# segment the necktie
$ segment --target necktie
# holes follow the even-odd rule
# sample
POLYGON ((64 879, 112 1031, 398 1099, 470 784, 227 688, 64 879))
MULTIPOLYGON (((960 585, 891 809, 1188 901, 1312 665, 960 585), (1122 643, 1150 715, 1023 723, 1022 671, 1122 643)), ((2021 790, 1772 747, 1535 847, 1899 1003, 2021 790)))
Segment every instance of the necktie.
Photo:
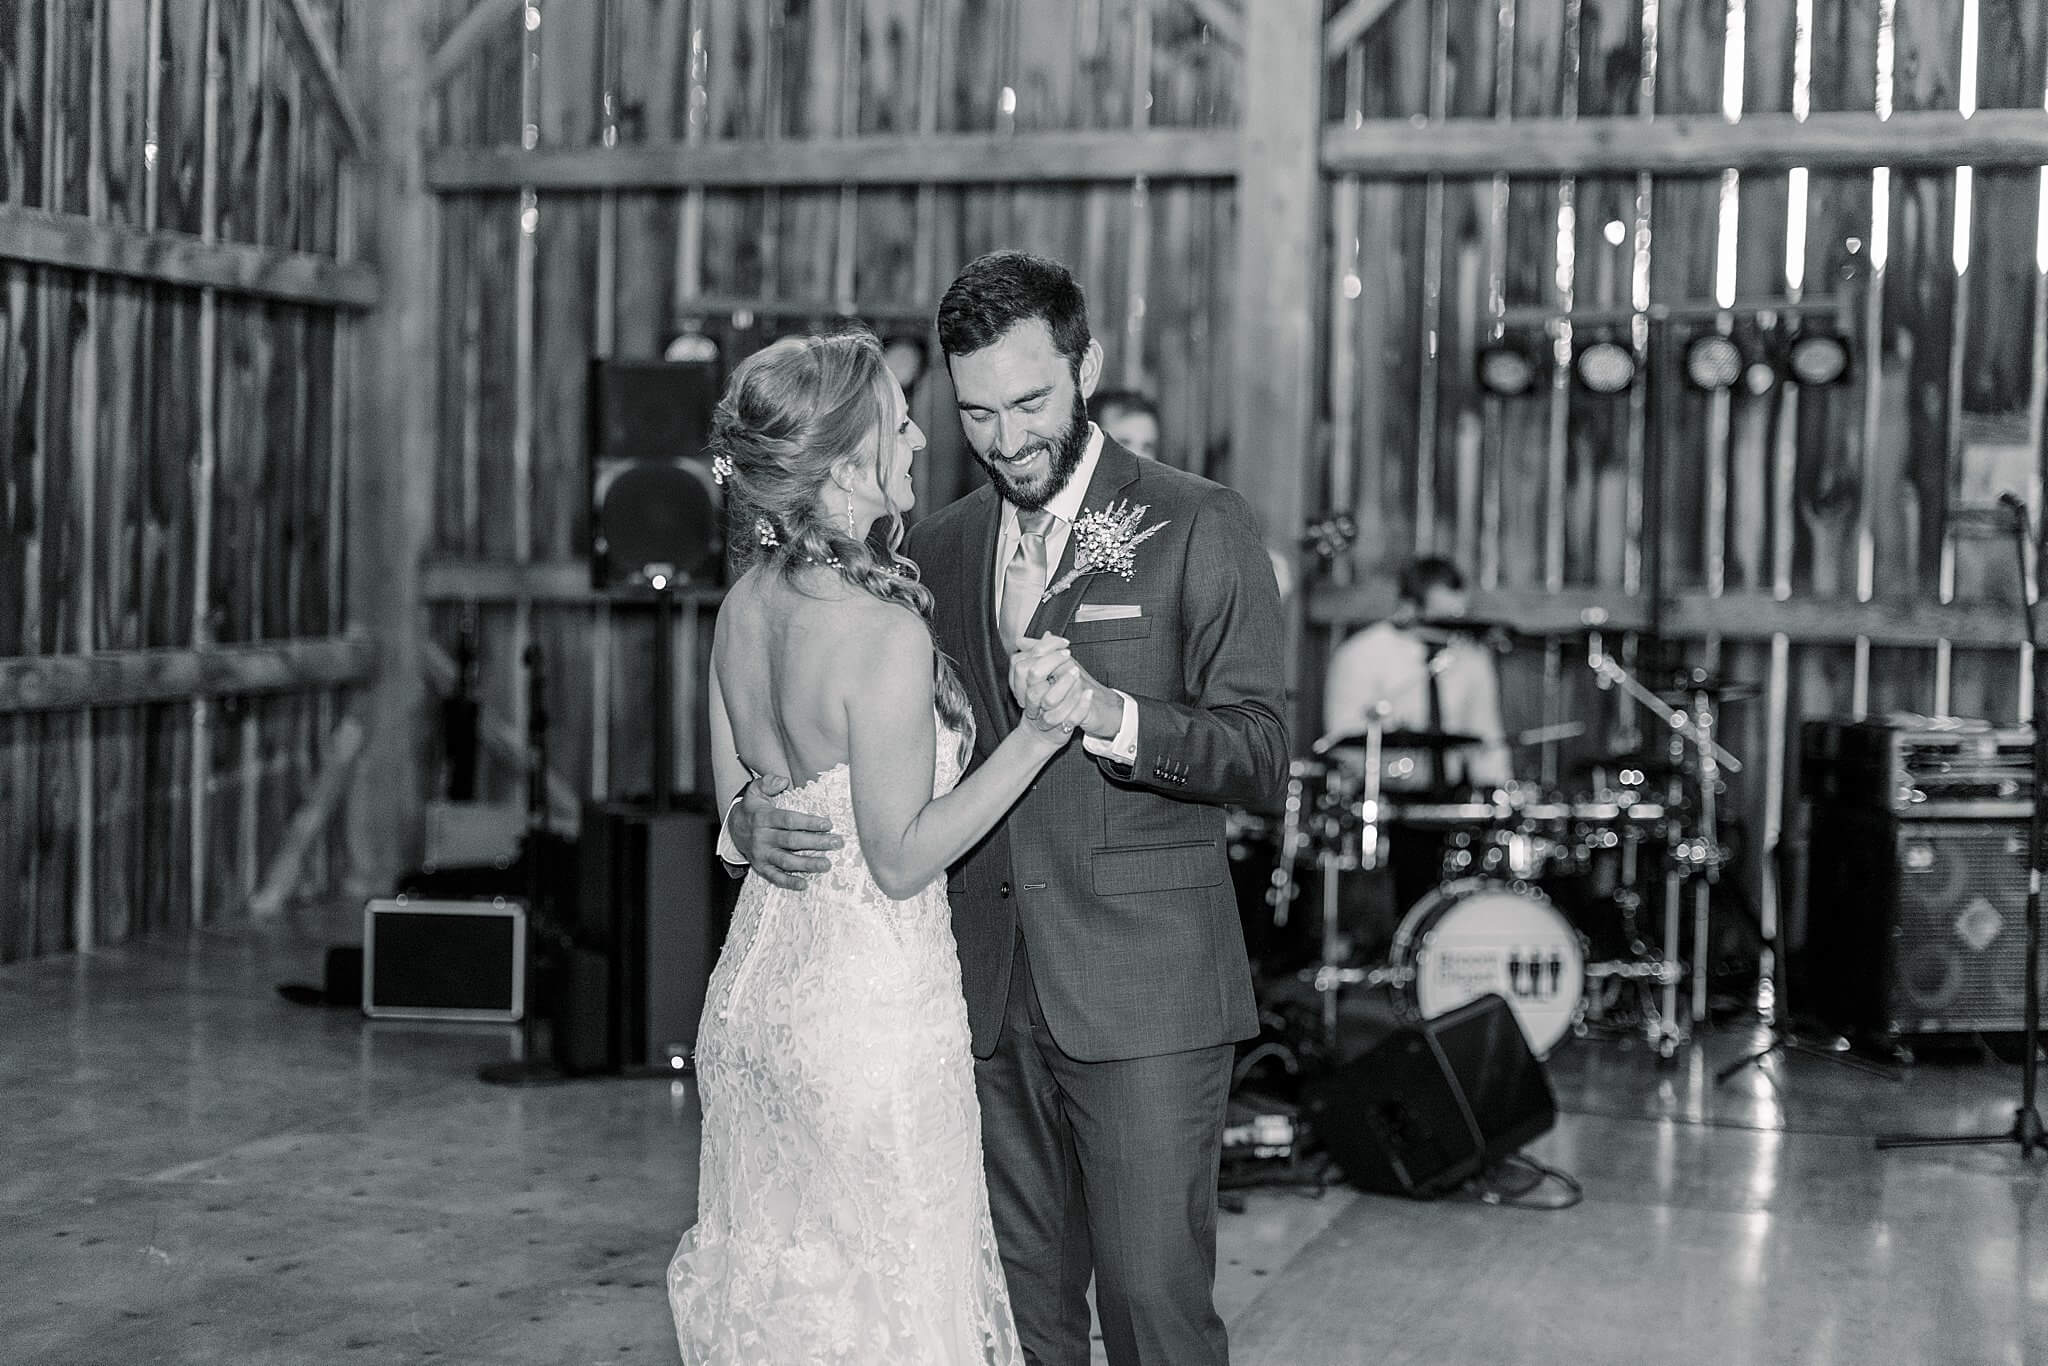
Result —
MULTIPOLYGON (((1444 731, 1444 724, 1440 670, 1447 661, 1448 645, 1426 649, 1424 665, 1427 679, 1427 728, 1432 734, 1444 731)), ((1429 760, 1432 770, 1432 787, 1447 788, 1452 784, 1451 756, 1448 751, 1431 751, 1429 760)))
POLYGON ((998 617, 999 633, 1006 654, 1014 653, 1034 614, 1046 584, 1048 572, 1046 535, 1052 521, 1052 514, 1044 509, 1028 511, 1019 509, 1018 515, 1020 535, 1005 572, 998 617))

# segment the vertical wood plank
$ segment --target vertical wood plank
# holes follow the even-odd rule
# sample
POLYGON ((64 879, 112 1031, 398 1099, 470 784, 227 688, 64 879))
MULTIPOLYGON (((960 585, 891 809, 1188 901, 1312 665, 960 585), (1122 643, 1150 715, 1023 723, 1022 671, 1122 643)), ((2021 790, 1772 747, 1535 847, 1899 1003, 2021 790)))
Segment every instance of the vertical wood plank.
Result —
MULTIPOLYGON (((199 299, 196 416, 197 455, 192 474, 193 541, 190 639, 194 648, 204 648, 215 640, 211 578, 213 551, 214 481, 218 452, 219 426, 216 400, 219 350, 219 302, 215 290, 203 290, 199 299)), ((203 924, 209 915, 214 705, 204 697, 192 701, 192 743, 188 758, 188 792, 191 893, 189 911, 192 925, 203 924)), ((219 6, 206 3, 198 61, 203 70, 199 179, 199 234, 202 240, 214 241, 218 234, 218 158, 222 71, 219 47, 219 6)))
POLYGON ((350 452, 354 473, 351 531, 350 618, 380 640, 379 674, 369 702, 369 741, 349 800, 350 877, 356 891, 383 886, 418 853, 421 825, 422 728, 425 699, 420 653, 424 632, 418 565, 430 532, 434 441, 433 398, 437 385, 433 328, 433 263, 437 258, 433 206, 423 190, 425 79, 433 25, 424 5, 396 4, 361 9, 361 41, 348 45, 348 70, 370 121, 373 150, 359 208, 361 251, 381 273, 384 303, 363 324, 350 452))
POLYGON ((1259 365, 1241 365, 1232 452, 1241 465, 1240 478, 1269 538, 1291 538, 1303 522, 1303 461, 1276 460, 1267 479, 1244 479, 1251 451, 1304 452, 1312 449, 1315 418, 1313 309, 1318 240, 1319 174, 1314 149, 1321 122, 1321 84, 1300 80, 1300 72, 1322 70, 1321 6, 1313 0, 1276 0, 1246 32, 1247 103, 1243 120, 1235 317, 1244 355, 1261 357, 1259 365))

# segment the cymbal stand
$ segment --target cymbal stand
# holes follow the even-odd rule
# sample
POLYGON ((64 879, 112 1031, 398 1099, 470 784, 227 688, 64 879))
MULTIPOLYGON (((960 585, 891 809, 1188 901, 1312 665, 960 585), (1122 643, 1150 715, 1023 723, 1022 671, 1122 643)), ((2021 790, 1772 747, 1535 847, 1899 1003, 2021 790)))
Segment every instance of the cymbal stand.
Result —
POLYGON ((1742 762, 1714 739, 1714 715, 1708 691, 1695 688, 1690 711, 1671 706, 1601 647, 1597 633, 1589 641, 1588 664, 1604 686, 1614 686, 1665 722, 1670 731, 1674 771, 1666 785, 1665 822, 1667 856, 1664 877, 1663 971, 1654 975, 1661 988, 1658 1019, 1647 1024, 1649 1039, 1667 1059, 1688 1039, 1691 1025, 1705 1017, 1707 1009, 1705 958, 1712 890, 1723 860, 1716 821, 1716 789, 1722 772, 1740 773, 1742 762), (1684 886, 1693 883, 1694 957, 1688 1014, 1681 1016, 1679 983, 1686 970, 1676 957, 1682 934, 1684 886), (1683 804, 1683 772, 1688 750, 1701 787, 1699 832, 1687 836, 1678 813, 1683 804))
POLYGON ((1333 838, 1325 838, 1320 856, 1322 873, 1323 907, 1321 959, 1313 981, 1320 998, 1325 1047, 1334 1055, 1338 1040, 1339 987, 1367 980, 1366 970, 1341 968, 1339 873, 1345 870, 1374 871, 1382 863, 1382 843, 1380 837, 1384 714, 1369 715, 1360 796, 1352 822, 1357 838, 1356 854, 1347 858, 1342 817, 1333 838))
POLYGON ((1717 797, 1719 771, 1712 739, 1715 720, 1707 691, 1696 688, 1692 694, 1692 722, 1698 736, 1699 814, 1697 838, 1684 849, 1695 874, 1693 881, 1693 936, 1695 964, 1691 984, 1691 1019, 1696 1023, 1707 1019, 1709 1006, 1707 965, 1712 887, 1717 883, 1722 860, 1718 834, 1717 797))

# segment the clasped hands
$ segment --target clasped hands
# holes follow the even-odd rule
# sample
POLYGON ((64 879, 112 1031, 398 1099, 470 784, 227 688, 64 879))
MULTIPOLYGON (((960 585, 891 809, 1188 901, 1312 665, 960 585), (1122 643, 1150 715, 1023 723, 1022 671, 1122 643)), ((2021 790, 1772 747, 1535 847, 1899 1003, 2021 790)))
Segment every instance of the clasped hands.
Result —
POLYGON ((1121 706, 1114 707, 1115 722, 1105 721, 1104 699, 1116 700, 1115 695, 1103 687, 1072 657, 1067 639, 1050 634, 1040 637, 1024 637, 1010 660, 1009 682, 1014 696, 1024 712, 1026 723, 1045 733, 1069 736, 1076 728, 1098 735, 1107 724, 1109 737, 1114 735, 1121 718, 1121 706))

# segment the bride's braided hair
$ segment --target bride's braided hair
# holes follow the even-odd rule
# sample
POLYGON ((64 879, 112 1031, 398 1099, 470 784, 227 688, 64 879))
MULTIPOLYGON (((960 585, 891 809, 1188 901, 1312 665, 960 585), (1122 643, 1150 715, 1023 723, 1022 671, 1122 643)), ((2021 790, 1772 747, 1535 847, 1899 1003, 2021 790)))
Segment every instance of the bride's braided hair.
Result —
MULTIPOLYGON (((905 534, 900 510, 888 506, 884 543, 856 539, 832 513, 828 489, 834 469, 846 460, 879 463, 888 435, 880 431, 890 411, 887 371, 878 339, 864 328, 827 335, 783 338, 749 357, 736 368, 714 413, 709 447, 727 488, 735 574, 758 563, 800 591, 807 591, 800 573, 805 567, 825 565, 855 589, 913 610, 931 631, 932 594, 920 581, 917 566, 897 553, 905 534)), ((959 674, 935 640, 934 700, 944 722, 965 737, 974 734, 972 713, 959 674)), ((886 503, 886 476, 876 470, 886 503)))

